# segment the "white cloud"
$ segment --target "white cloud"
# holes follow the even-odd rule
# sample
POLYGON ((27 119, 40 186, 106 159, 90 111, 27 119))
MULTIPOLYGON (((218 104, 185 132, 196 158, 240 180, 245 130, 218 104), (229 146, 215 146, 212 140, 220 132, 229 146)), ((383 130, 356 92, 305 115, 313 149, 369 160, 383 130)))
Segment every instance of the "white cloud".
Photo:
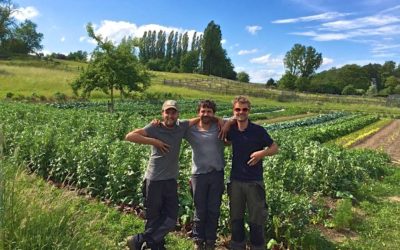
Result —
POLYGON ((61 37, 60 41, 63 42, 65 41, 65 37, 63 37, 65 36, 61 37))
POLYGON ((16 10, 11 16, 19 21, 23 21, 27 19, 31 19, 39 15, 39 11, 34 7, 33 6, 29 6, 24 8, 25 7, 17 8, 16 10))
POLYGON ((333 31, 339 31, 369 27, 380 26, 387 25, 400 22, 400 18, 399 17, 384 15, 374 15, 376 16, 371 16, 349 20, 341 20, 322 24, 322 28, 320 29, 325 29, 333 31))
POLYGON ((243 55, 252 54, 258 52, 258 49, 254 49, 250 50, 240 50, 238 53, 238 55, 243 55))
POLYGON ((333 64, 334 60, 331 58, 323 57, 323 61, 322 65, 324 66, 328 65, 333 64))
POLYGON ((283 59, 283 55, 275 56, 277 57, 272 57, 270 53, 265 55, 260 57, 250 59, 250 63, 255 64, 260 64, 260 66, 254 67, 250 69, 244 70, 249 74, 251 82, 261 83, 265 83, 270 77, 276 80, 280 79, 284 72, 283 59))
POLYGON ((255 35, 258 31, 262 30, 262 27, 257 25, 253 25, 255 26, 246 26, 246 30, 253 35, 255 35))
POLYGON ((227 42, 227 40, 226 39, 222 39, 221 42, 221 44, 226 44, 227 42))
POLYGON ((273 78, 275 81, 280 79, 281 77, 284 73, 284 69, 283 67, 279 68, 269 68, 267 67, 263 68, 253 69, 247 70, 243 70, 250 75, 250 82, 257 83, 265 83, 269 80, 267 79, 273 78))
POLYGON ((283 19, 272 21, 272 23, 283 24, 290 23, 307 22, 321 20, 330 20, 350 15, 350 13, 345 13, 331 12, 327 12, 321 14, 309 16, 299 17, 297 18, 283 19))
MULTIPOLYGON (((156 24, 150 24, 139 26, 133 23, 122 21, 103 20, 99 25, 94 24, 93 26, 96 35, 100 35, 104 38, 108 39, 117 44, 122 38, 130 36, 131 37, 142 37, 145 32, 150 30, 153 31, 155 30, 157 32, 161 30, 166 31, 167 35, 171 32, 175 32, 182 33, 188 32, 189 40, 189 44, 191 41, 195 30, 188 30, 180 28, 173 27, 169 27, 156 24)), ((197 32, 197 35, 201 35, 203 32, 197 32)), ((90 41, 90 39, 87 40, 90 41)))
POLYGON ((80 42, 82 42, 88 39, 87 38, 86 36, 81 36, 79 39, 80 42))
POLYGON ((250 59, 250 63, 259 64, 266 64, 272 66, 283 66, 283 56, 279 56, 275 58, 272 58, 270 53, 260 57, 250 59))

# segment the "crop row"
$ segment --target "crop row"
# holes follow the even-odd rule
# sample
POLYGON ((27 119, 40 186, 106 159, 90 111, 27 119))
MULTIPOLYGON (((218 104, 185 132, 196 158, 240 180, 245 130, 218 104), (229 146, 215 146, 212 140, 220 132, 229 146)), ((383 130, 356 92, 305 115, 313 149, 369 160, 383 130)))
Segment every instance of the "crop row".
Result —
MULTIPOLYGON (((25 164, 33 172, 46 178, 59 182, 65 182, 87 190, 91 195, 118 203, 137 205, 141 203, 140 190, 149 152, 149 147, 126 142, 122 140, 125 134, 133 128, 143 126, 145 121, 137 116, 123 113, 111 114, 82 110, 59 110, 47 107, 18 104, 5 104, 0 107, 0 134, 4 134, 3 152, 14 159, 17 164, 25 164)), ((338 193, 354 193, 361 183, 384 174, 383 168, 389 159, 384 155, 365 151, 347 151, 339 147, 322 145, 321 143, 360 128, 378 119, 374 116, 356 116, 344 117, 318 125, 273 131, 273 136, 280 146, 280 153, 265 160, 266 197, 269 208, 268 231, 278 240, 299 244, 309 220, 312 206, 310 198, 314 192, 334 196, 338 193)), ((190 175, 191 153, 190 147, 184 142, 181 149, 180 162, 181 168, 179 180, 180 210, 181 223, 188 223, 193 213, 193 208, 188 185, 188 179, 190 175)), ((226 233, 229 227, 228 204, 226 194, 221 210, 221 233, 226 233)), ((227 177, 230 167, 230 148, 225 148, 225 155, 227 162, 226 173, 227 177)), ((154 117, 147 116, 144 120, 150 120, 154 117)))

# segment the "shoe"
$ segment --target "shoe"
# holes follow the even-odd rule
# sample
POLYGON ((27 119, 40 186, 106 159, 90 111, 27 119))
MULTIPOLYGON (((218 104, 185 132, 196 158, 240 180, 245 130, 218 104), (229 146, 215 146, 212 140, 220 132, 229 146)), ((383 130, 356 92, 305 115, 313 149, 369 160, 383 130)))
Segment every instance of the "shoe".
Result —
POLYGON ((127 243, 129 250, 142 250, 143 242, 144 244, 143 238, 141 234, 137 234, 128 238, 127 243))
POLYGON ((195 241, 194 248, 194 250, 205 250, 205 245, 203 241, 195 241))
POLYGON ((205 246, 205 248, 203 249, 208 250, 215 250, 215 241, 206 241, 205 246))

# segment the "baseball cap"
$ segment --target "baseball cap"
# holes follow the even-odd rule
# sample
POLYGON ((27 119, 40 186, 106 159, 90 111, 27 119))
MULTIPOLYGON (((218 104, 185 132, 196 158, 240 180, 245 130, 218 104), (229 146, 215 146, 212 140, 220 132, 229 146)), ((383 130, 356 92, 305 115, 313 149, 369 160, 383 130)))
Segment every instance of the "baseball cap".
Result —
POLYGON ((174 100, 166 100, 163 104, 162 106, 162 110, 166 110, 171 108, 177 110, 175 111, 179 111, 179 109, 176 101, 174 100))

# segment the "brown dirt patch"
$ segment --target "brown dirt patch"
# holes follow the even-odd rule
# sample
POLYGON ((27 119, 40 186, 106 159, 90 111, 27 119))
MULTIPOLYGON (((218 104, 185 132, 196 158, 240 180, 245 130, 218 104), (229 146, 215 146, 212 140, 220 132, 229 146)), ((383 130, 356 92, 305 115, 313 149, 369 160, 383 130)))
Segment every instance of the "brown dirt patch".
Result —
POLYGON ((392 197, 388 197, 387 199, 392 202, 400 202, 400 196, 390 196, 392 197))
POLYGON ((325 237, 331 241, 337 243, 341 243, 347 240, 356 240, 360 237, 354 231, 343 229, 339 231, 334 229, 327 228, 321 225, 318 225, 317 228, 321 233, 325 237))
POLYGON ((376 133, 370 137, 367 138, 357 143, 352 147, 356 148, 367 148, 377 150, 382 150, 388 154, 389 154, 391 158, 394 163, 400 164, 400 119, 394 120, 386 126, 381 129, 376 133))

